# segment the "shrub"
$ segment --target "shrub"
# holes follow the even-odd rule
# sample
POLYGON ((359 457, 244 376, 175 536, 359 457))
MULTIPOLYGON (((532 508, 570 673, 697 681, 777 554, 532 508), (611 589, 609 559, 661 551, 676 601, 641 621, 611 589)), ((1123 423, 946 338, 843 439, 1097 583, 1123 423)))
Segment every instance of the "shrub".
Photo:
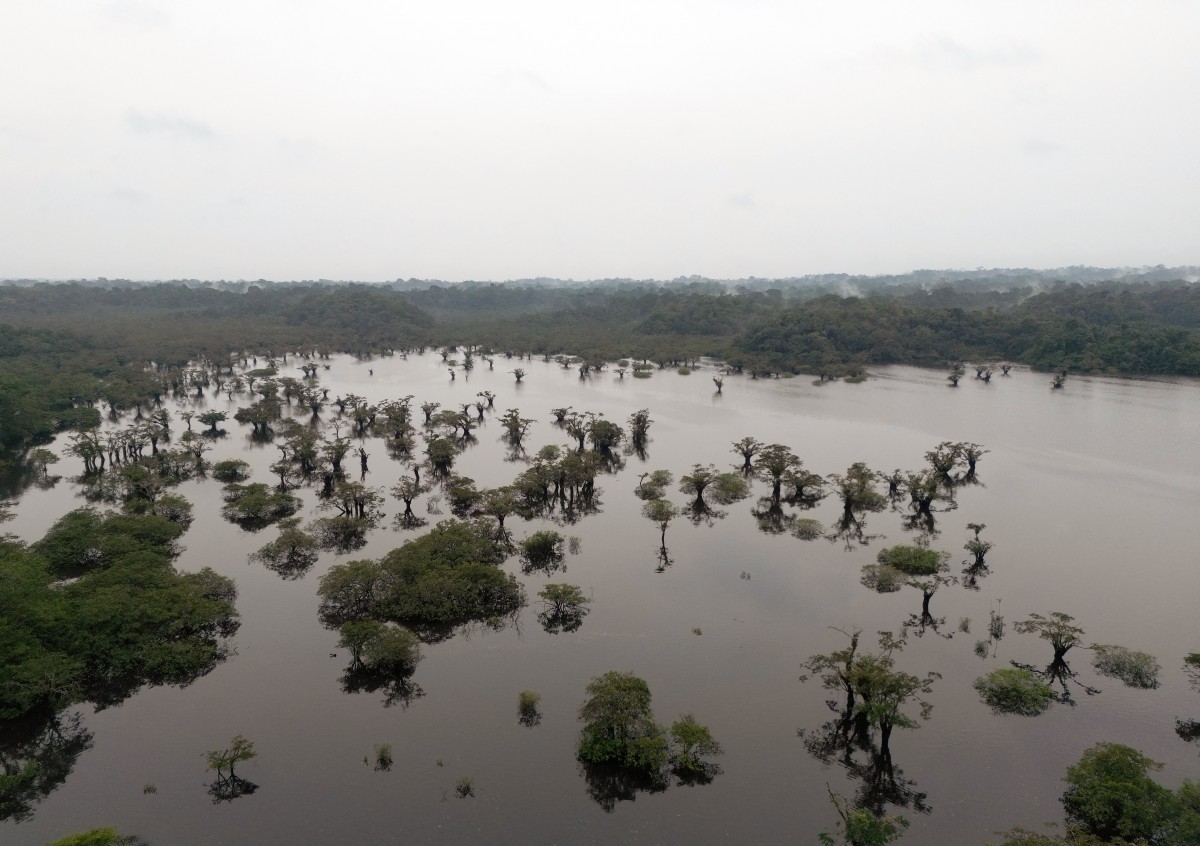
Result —
POLYGON ((974 686, 984 702, 996 712, 1032 716, 1044 713, 1055 700, 1054 690, 1029 670, 1017 668, 1002 668, 974 681, 974 686))
POLYGON ((1161 668, 1156 659, 1147 653, 1134 651, 1118 645, 1094 645, 1093 667, 1103 675, 1118 679, 1129 687, 1149 689, 1159 687, 1158 674, 1161 668))

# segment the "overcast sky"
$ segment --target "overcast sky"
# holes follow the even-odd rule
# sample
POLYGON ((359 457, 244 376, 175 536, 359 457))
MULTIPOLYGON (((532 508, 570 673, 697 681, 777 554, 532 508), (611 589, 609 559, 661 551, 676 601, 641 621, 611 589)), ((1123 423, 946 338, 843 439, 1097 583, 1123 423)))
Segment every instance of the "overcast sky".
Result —
POLYGON ((448 279, 789 276, 823 272, 888 273, 926 267, 1200 264, 1200 3, 1181 0, 1000 0, 841 0, 647 0, 580 3, 569 0, 229 0, 0 0, 0 277, 448 279))

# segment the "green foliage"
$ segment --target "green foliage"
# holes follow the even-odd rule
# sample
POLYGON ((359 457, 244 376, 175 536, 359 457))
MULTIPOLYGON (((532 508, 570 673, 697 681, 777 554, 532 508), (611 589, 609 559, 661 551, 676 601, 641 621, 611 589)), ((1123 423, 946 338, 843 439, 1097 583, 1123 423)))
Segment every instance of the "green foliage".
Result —
POLYGON ((250 477, 250 467, 247 462, 239 459, 229 459, 216 462, 212 465, 210 472, 213 478, 224 483, 242 482, 250 477))
POLYGON ((294 514, 301 504, 301 499, 284 491, 274 490, 264 483, 251 483, 247 484, 231 483, 225 487, 223 496, 225 505, 221 513, 226 519, 247 530, 256 531, 294 514))
POLYGON ((1062 612, 1052 612, 1048 617, 1035 613, 1027 620, 1014 623, 1013 628, 1020 633, 1035 633, 1041 638, 1050 642, 1053 646, 1056 660, 1061 658, 1068 651, 1082 641, 1084 630, 1073 624, 1074 618, 1062 612))
POLYGON ((518 704, 518 711, 519 715, 523 721, 536 713, 542 697, 539 693, 531 690, 523 690, 519 693, 518 704))
POLYGON ((1161 765, 1130 747, 1115 743, 1101 742, 1085 751, 1079 762, 1069 768, 1064 779, 1068 786, 1062 798, 1069 830, 1097 837, 1103 842, 1111 842, 1119 838, 1130 843, 1177 844, 1195 843, 1195 839, 1180 839, 1200 833, 1200 807, 1195 802, 1196 785, 1187 782, 1177 796, 1148 777, 1150 771, 1161 769, 1161 765))
POLYGON ((120 835, 113 827, 95 829, 85 832, 65 837, 48 844, 48 846, 136 846, 142 842, 137 837, 120 835))
POLYGON ((453 441, 448 438, 440 437, 433 437, 426 443, 426 454, 431 466, 437 469, 448 470, 452 464, 457 453, 457 449, 453 441))
POLYGON ((892 568, 910 576, 928 576, 936 574, 945 568, 950 554, 923 547, 907 545, 898 545, 882 549, 877 555, 878 563, 892 568))
POLYGON ((223 749, 208 751, 205 756, 209 769, 215 771, 218 777, 234 778, 235 774, 235 768, 237 764, 257 757, 253 742, 246 739, 240 734, 234 737, 229 746, 223 749))
POLYGON ((824 532, 824 526, 820 521, 809 518, 798 518, 792 525, 792 534, 796 537, 802 540, 814 540, 822 536, 824 532))
POLYGON ((386 741, 375 746, 375 765, 374 769, 377 771, 390 771, 393 765, 392 745, 386 741))
POLYGON ((591 602, 577 585, 553 583, 545 586, 538 594, 543 604, 544 609, 538 616, 539 621, 547 632, 552 633, 576 631, 589 610, 586 606, 591 602))
POLYGON ((645 681, 631 673, 611 671, 593 679, 586 688, 589 697, 580 709, 580 718, 584 724, 578 750, 579 758, 590 763, 610 763, 640 770, 658 771, 667 761, 666 739, 662 728, 654 722, 649 687, 645 681))
POLYGON ((316 538, 299 528, 299 518, 288 518, 279 522, 280 535, 275 539, 249 555, 249 561, 259 563, 286 579, 297 579, 303 576, 317 560, 319 546, 316 538))
MULTIPOLYGON (((1022 668, 1000 668, 978 679, 973 683, 982 700, 996 712, 1032 716, 1044 713, 1056 699, 1053 689, 1032 672, 1022 668)), ((986 655, 987 645, 985 640, 984 651, 986 655)))
POLYGON ((404 675, 412 672, 421 658, 420 641, 411 630, 395 624, 368 619, 346 622, 339 629, 339 646, 350 651, 355 669, 362 669, 374 672, 404 675))
POLYGON ((318 592, 321 598, 319 613, 324 625, 336 627, 353 620, 374 619, 395 621, 413 629, 423 640, 447 636, 456 626, 477 621, 496 626, 524 605, 524 592, 515 578, 497 569, 507 554, 488 527, 449 519, 438 524, 430 532, 395 549, 378 562, 361 560, 333 566, 321 580, 318 592))
POLYGON ((455 788, 455 792, 459 798, 464 798, 473 797, 475 793, 473 780, 468 776, 463 776, 458 781, 455 788))
POLYGON ((532 534, 519 543, 519 553, 523 563, 523 570, 527 573, 535 571, 553 572, 561 568, 565 556, 564 547, 565 538, 554 530, 542 530, 532 534))
POLYGON ((662 499, 652 499, 643 505, 643 516, 660 527, 663 542, 665 545, 665 531, 669 524, 679 513, 678 508, 668 500, 662 499))
POLYGON ((1158 675, 1161 667, 1155 658, 1147 653, 1134 651, 1122 646, 1097 644, 1093 646, 1093 666, 1100 674, 1121 680, 1128 687, 1148 689, 1159 687, 1158 675))
POLYGON ((40 542, 27 549, 11 542, 0 543, 0 719, 11 719, 41 707, 57 708, 86 699, 101 707, 120 702, 143 684, 185 684, 207 672, 228 653, 224 640, 237 630, 233 583, 208 569, 182 575, 172 567, 181 528, 163 517, 109 514, 81 508, 62 517, 40 542), (76 580, 55 587, 54 579, 71 576, 76 580))
POLYGON ((902 816, 890 816, 878 815, 865 808, 855 808, 841 795, 830 791, 830 798, 839 816, 836 836, 823 832, 818 835, 819 841, 825 846, 883 846, 900 838, 909 825, 907 819, 902 816))
POLYGON ((661 499, 664 495, 667 487, 672 484, 673 476, 669 470, 659 469, 642 476, 634 493, 642 500, 650 500, 661 499))
POLYGON ((931 672, 921 677, 895 669, 895 653, 902 648, 904 641, 896 638, 889 632, 879 632, 879 652, 874 653, 859 651, 860 630, 849 632, 843 632, 850 640, 849 647, 826 654, 813 655, 803 665, 808 674, 801 676, 801 681, 807 681, 810 675, 818 675, 826 689, 842 691, 847 697, 847 708, 870 725, 880 729, 881 750, 887 753, 891 731, 895 728, 917 728, 919 724, 902 710, 913 700, 921 706, 920 719, 928 719, 933 705, 918 698, 918 694, 931 692, 933 683, 942 677, 939 673, 931 672))
POLYGON ((698 723, 692 714, 684 714, 670 726, 670 736, 673 742, 671 765, 675 771, 694 775, 707 774, 714 768, 713 764, 705 759, 709 756, 722 754, 722 747, 712 736, 708 727, 698 723))
POLYGON ((845 474, 831 474, 828 478, 835 491, 842 499, 844 511, 848 513, 857 512, 879 512, 887 505, 887 498, 873 488, 877 475, 862 462, 858 462, 849 467, 845 474))

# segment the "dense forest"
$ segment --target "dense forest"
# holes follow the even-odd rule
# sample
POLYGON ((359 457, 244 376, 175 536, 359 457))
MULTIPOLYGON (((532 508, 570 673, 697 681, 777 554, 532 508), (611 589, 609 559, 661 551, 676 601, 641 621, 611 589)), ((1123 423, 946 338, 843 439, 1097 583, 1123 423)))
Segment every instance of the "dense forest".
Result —
POLYGON ((1074 268, 1063 271, 982 271, 957 274, 918 272, 901 277, 834 276, 725 282, 692 277, 664 283, 624 280, 571 284, 551 280, 450 284, 412 280, 382 285, 328 283, 138 283, 104 280, 58 284, 19 280, 0 286, 0 448, 10 453, 41 442, 55 432, 95 422, 97 402, 122 410, 163 393, 197 355, 219 364, 237 355, 293 349, 372 355, 410 347, 469 345, 511 356, 572 355, 592 364, 624 358, 667 366, 711 357, 752 376, 811 373, 835 379, 876 364, 900 363, 953 369, 964 364, 1017 363, 1045 371, 1134 375, 1200 376, 1200 290, 1194 268, 1158 268, 1137 273, 1074 268))

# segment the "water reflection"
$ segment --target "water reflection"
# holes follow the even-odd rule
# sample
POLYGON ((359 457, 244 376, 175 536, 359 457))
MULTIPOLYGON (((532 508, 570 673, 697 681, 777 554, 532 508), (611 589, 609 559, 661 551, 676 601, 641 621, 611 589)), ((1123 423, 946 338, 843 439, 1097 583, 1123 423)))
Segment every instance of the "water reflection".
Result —
POLYGON ((258 785, 237 775, 223 775, 219 774, 213 782, 209 784, 207 792, 214 804, 231 801, 240 797, 252 794, 258 790, 258 785))
POLYGON ((382 693, 381 701, 384 707, 400 706, 401 710, 405 710, 417 699, 425 695, 423 688, 411 680, 412 672, 390 672, 353 664, 343 674, 340 680, 343 692, 348 694, 367 693, 382 693))
POLYGON ((868 534, 865 513, 848 510, 844 510, 829 532, 825 535, 826 539, 834 543, 842 543, 846 551, 852 551, 858 546, 866 546, 883 535, 878 534, 868 534))
POLYGON ((82 726, 82 715, 78 712, 62 712, 51 716, 38 715, 3 723, 3 732, 0 736, 0 820, 24 821, 32 818, 36 805, 62 784, 71 772, 79 756, 93 746, 94 734, 82 726))
POLYGON ((580 766, 585 782, 588 796, 607 813, 612 813, 620 801, 635 801, 639 793, 653 794, 665 791, 670 784, 662 773, 641 770, 609 764, 594 764, 581 762, 580 766))
POLYGON ((807 752, 822 763, 839 765, 853 778, 861 782, 852 800, 855 807, 869 810, 877 816, 885 814, 889 805, 925 814, 933 810, 926 800, 927 794, 918 790, 915 780, 906 777, 902 769, 894 764, 890 752, 877 747, 865 716, 830 701, 827 705, 838 715, 814 731, 798 730, 807 752))

